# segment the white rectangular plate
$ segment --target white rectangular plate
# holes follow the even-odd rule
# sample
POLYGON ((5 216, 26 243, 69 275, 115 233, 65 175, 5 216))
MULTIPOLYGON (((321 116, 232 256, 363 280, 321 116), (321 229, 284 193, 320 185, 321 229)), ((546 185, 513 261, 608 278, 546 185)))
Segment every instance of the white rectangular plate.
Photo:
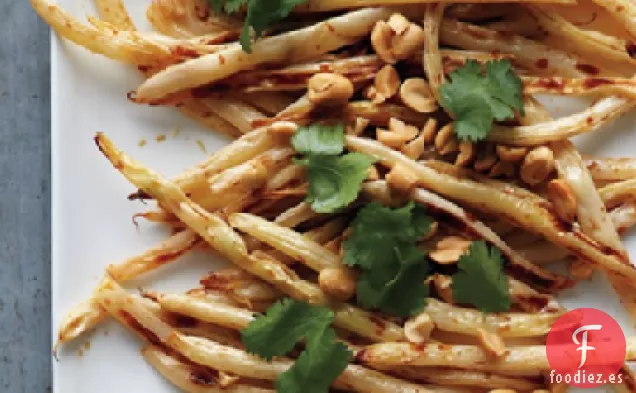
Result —
MULTIPOLYGON (((103 131, 128 153, 166 176, 172 176, 206 157, 196 141, 200 141, 212 152, 227 143, 227 139, 201 128, 172 109, 138 106, 127 101, 126 93, 138 85, 142 78, 134 69, 90 53, 70 43, 61 41, 53 35, 51 54, 52 82, 52 244, 53 278, 52 326, 54 342, 60 321, 71 308, 89 295, 101 276, 106 265, 119 262, 144 250, 165 237, 165 232, 142 222, 138 230, 132 223, 132 215, 153 207, 125 199, 134 189, 99 153, 93 141, 95 132, 103 131), (165 134, 166 140, 160 143, 155 138, 165 134), (141 140, 148 141, 144 147, 138 146, 141 140)), ((152 370, 138 354, 142 343, 113 322, 108 322, 96 331, 60 352, 60 360, 54 363, 54 393, 125 393, 142 392, 165 393, 177 391, 152 370)), ((196 286, 198 278, 205 272, 219 267, 223 263, 209 254, 194 252, 172 266, 134 285, 161 289, 182 290, 196 286)), ((581 138, 580 143, 587 153, 634 156, 636 151, 635 117, 631 116, 621 120, 599 134, 581 138)), ((608 285, 599 276, 590 282, 583 284, 562 297, 568 307, 594 307, 604 310, 619 320, 628 335, 633 333, 627 318, 608 285)), ((60 5, 78 17, 96 14, 90 0, 59 0, 60 5)), ((138 26, 149 29, 143 15, 147 2, 136 0, 127 3, 138 26)), ((636 239, 632 238, 626 242, 631 253, 636 259, 636 239)), ((567 110, 567 105, 558 103, 559 112, 567 110)))

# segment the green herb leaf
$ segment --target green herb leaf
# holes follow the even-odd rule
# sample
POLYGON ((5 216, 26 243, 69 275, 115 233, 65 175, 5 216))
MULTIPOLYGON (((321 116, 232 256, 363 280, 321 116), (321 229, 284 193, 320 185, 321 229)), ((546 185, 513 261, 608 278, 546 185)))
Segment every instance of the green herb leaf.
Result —
POLYGON ((215 14, 220 15, 224 12, 228 14, 236 13, 246 8, 247 12, 242 31, 240 42, 245 52, 251 53, 252 31, 254 32, 254 39, 259 38, 264 30, 269 26, 287 17, 295 6, 305 3, 308 0, 209 0, 211 6, 215 14))
MULTIPOLYGON (((223 8, 226 13, 229 14, 235 13, 240 11, 247 5, 249 0, 225 0, 225 3, 223 8)), ((211 0, 214 1, 221 1, 219 0, 211 0)))
POLYGON ((485 139, 493 124, 494 120, 502 121, 514 118, 514 108, 524 115, 522 91, 522 81, 513 71, 509 60, 504 59, 485 63, 485 75, 482 71, 482 66, 474 60, 468 60, 465 65, 449 75, 450 81, 440 87, 440 101, 443 107, 455 117, 454 131, 459 139, 477 141, 485 139))
POLYGON ((269 26, 287 17, 294 7, 308 1, 306 0, 249 0, 247 10, 247 14, 240 39, 241 44, 244 50, 249 53, 251 52, 251 32, 253 29, 255 39, 259 38, 264 30, 269 26))
POLYGON ((395 248, 400 248, 406 244, 412 245, 428 233, 432 219, 426 215, 426 209, 422 206, 412 202, 401 208, 392 208, 383 206, 379 203, 373 202, 360 209, 352 224, 353 232, 345 242, 344 247, 345 252, 343 262, 350 266, 357 266, 369 270, 382 264, 382 260, 396 259, 395 248))
POLYGON ((460 303, 470 304, 484 312, 500 312, 509 310, 511 305, 507 278, 503 271, 503 259, 498 248, 490 247, 483 241, 474 241, 466 254, 461 257, 458 262, 459 272, 452 276, 452 290, 454 300, 460 303))
POLYGON ((285 355, 291 351, 299 341, 305 339, 305 348, 292 367, 280 375, 276 383, 277 393, 328 393, 330 384, 344 371, 353 355, 344 344, 337 342, 335 333, 331 326, 334 316, 333 312, 328 308, 314 306, 288 298, 276 303, 263 315, 256 318, 242 333, 242 341, 249 352, 262 356, 269 360, 274 356, 280 356, 285 355))
POLYGON ((343 264, 360 267, 363 272, 357 284, 357 299, 365 308, 378 309, 396 316, 409 316, 420 310, 424 305, 425 298, 428 294, 428 287, 424 282, 429 273, 429 265, 423 252, 418 249, 417 242, 429 231, 432 219, 426 215, 423 207, 411 203, 401 208, 389 208, 376 203, 372 203, 361 208, 352 224, 353 234, 345 241, 343 264))
POLYGON ((342 156, 311 155, 295 162, 306 167, 309 184, 307 199, 314 211, 320 213, 331 213, 346 206, 355 200, 361 188, 362 183, 367 176, 368 170, 375 161, 372 157, 359 153, 349 153, 342 156))
POLYGON ((357 296, 360 303, 367 308, 378 308, 391 315, 405 317, 415 314, 425 306, 425 299, 429 294, 429 286, 424 282, 430 271, 430 266, 423 253, 414 246, 407 246, 402 249, 395 249, 396 256, 399 263, 397 271, 389 281, 377 279, 377 275, 372 272, 367 272, 360 277, 357 286, 357 296), (402 255, 404 253, 409 255, 402 255))
POLYGON ((297 302, 292 299, 287 298, 271 306, 264 315, 257 317, 247 328, 242 331, 242 341, 249 353, 257 354, 269 360, 274 356, 283 356, 292 350, 298 341, 310 335, 316 330, 320 330, 329 325, 333 319, 333 313, 328 308, 314 307, 302 302, 297 302))
POLYGON ((309 155, 340 155, 344 150, 345 141, 344 124, 326 125, 315 123, 308 126, 298 128, 291 141, 294 149, 299 153, 309 155))
POLYGON ((279 377, 276 383, 276 389, 278 393, 327 393, 331 384, 346 368, 353 354, 341 343, 336 342, 335 332, 330 328, 326 328, 313 334, 309 338, 305 349, 298 358, 293 366, 279 377))

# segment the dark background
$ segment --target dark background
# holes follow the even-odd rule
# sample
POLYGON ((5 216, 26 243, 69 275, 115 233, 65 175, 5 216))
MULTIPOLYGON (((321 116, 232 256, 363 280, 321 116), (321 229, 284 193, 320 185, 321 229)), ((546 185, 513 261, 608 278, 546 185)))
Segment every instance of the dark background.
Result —
POLYGON ((27 0, 0 0, 0 393, 46 393, 51 391, 50 268, 50 80, 49 29, 36 17, 27 0))

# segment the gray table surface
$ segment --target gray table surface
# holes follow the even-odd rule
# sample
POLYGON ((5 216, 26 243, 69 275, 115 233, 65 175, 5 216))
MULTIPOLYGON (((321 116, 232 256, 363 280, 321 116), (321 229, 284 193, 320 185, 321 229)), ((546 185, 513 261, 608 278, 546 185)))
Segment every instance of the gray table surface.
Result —
POLYGON ((0 0, 0 393, 44 393, 51 392, 50 285, 50 72, 48 28, 35 16, 27 0, 0 0))

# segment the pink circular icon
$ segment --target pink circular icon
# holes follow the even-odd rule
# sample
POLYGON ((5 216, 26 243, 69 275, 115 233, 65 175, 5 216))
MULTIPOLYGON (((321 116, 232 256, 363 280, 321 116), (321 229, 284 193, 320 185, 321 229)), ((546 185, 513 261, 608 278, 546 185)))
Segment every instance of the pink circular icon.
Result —
POLYGON ((618 323, 605 312, 590 308, 582 308, 570 311, 559 318, 551 328, 547 338, 546 351, 549 364, 552 370, 549 377, 552 383, 566 383, 572 386, 587 388, 602 385, 608 383, 622 383, 622 376, 619 371, 624 362, 626 353, 626 342, 624 334, 618 323))

